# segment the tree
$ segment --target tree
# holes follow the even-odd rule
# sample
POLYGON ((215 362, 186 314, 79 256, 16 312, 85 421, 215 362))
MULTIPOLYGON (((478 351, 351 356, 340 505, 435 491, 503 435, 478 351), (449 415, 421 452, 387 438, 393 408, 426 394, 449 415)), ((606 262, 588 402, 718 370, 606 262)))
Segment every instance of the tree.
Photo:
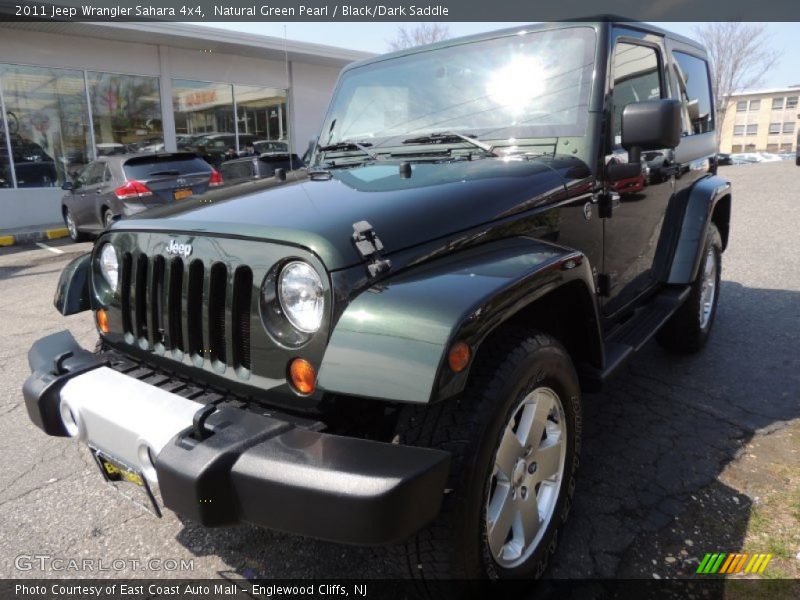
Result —
POLYGON ((724 119, 732 95, 759 85, 767 71, 780 59, 780 51, 771 47, 769 32, 765 24, 733 22, 709 22, 695 28, 694 33, 707 48, 712 70, 712 87, 717 105, 718 125, 716 131, 721 132, 724 119))
POLYGON ((403 25, 398 28, 398 32, 396 38, 388 42, 390 50, 396 51, 444 40, 450 38, 449 28, 445 25, 434 23, 421 23, 415 26, 403 25))

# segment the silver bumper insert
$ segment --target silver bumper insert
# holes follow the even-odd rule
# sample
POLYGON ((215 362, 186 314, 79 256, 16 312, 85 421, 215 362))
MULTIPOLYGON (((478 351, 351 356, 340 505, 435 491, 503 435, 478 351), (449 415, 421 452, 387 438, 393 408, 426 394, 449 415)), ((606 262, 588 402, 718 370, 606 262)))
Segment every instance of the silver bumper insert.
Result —
POLYGON ((70 379, 61 390, 60 405, 61 417, 68 433, 93 447, 121 460, 130 466, 139 469, 150 482, 158 483, 153 460, 167 443, 178 433, 192 425, 193 416, 203 405, 122 374, 107 367, 101 367, 70 379))

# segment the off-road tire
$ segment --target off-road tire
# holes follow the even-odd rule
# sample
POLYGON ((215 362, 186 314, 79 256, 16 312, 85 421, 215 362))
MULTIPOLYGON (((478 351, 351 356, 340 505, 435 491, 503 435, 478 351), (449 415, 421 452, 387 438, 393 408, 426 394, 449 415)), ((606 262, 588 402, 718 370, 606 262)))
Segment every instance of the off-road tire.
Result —
POLYGON ((707 230, 702 252, 702 257, 697 276, 691 288, 689 296, 684 303, 656 334, 656 341, 667 351, 677 354, 690 354, 695 353, 702 349, 709 337, 714 324, 720 292, 720 285, 722 265, 722 241, 718 229, 714 224, 710 223, 707 230), (705 326, 701 326, 701 320, 699 316, 702 299, 704 276, 704 261, 709 251, 714 251, 716 259, 715 292, 713 298, 709 319, 705 326))
POLYGON ((437 597, 443 589, 436 581, 441 579, 526 578, 541 576, 555 550, 559 528, 566 521, 571 504, 580 452, 581 418, 581 400, 579 384, 571 359, 562 345, 554 338, 538 332, 505 333, 487 341, 473 365, 467 387, 461 397, 426 406, 409 407, 403 410, 397 425, 397 438, 400 443, 443 449, 452 453, 452 463, 441 512, 436 521, 407 542, 393 550, 412 578, 418 581, 418 590, 424 596, 437 597), (521 399, 537 387, 548 387, 557 393, 563 406, 567 430, 567 449, 561 485, 552 518, 537 548, 524 563, 512 569, 501 568, 494 560, 486 540, 486 501, 495 452, 506 424, 521 399))

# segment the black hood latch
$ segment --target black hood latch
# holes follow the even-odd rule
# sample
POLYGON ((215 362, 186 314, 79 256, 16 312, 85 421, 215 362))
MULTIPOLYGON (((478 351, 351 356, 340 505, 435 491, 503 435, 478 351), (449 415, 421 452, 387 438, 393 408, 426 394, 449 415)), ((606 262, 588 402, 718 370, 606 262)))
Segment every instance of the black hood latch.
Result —
POLYGON ((371 277, 375 277, 391 269, 391 261, 380 257, 383 249, 383 245, 369 222, 365 221, 360 221, 353 224, 353 228, 354 232, 352 238, 359 253, 362 258, 369 261, 367 264, 367 269, 371 277))

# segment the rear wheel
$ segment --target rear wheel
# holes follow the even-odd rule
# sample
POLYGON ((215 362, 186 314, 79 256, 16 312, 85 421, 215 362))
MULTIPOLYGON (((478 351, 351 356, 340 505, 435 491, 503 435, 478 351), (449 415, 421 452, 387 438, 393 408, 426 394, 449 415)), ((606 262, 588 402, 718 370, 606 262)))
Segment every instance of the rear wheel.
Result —
POLYGON ((712 223, 708 228, 698 275, 685 302, 656 335, 657 342, 668 351, 681 354, 687 354, 699 351, 706 343, 714 323, 719 296, 721 269, 722 241, 717 227, 712 223))
POLYGON ((69 209, 65 207, 63 216, 70 238, 75 242, 80 242, 85 240, 86 238, 85 234, 81 233, 78 229, 73 215, 69 209))
POLYGON ((114 220, 114 216, 110 209, 105 209, 103 213, 103 220, 104 228, 108 228, 112 224, 114 220))
POLYGON ((398 550, 412 577, 419 580, 430 594, 437 595, 424 583, 433 579, 453 579, 538 577, 543 573, 555 549, 558 529, 566 521, 574 488, 580 445, 581 401, 577 377, 568 354, 556 339, 538 332, 496 340, 478 356, 463 397, 430 406, 406 408, 397 426, 400 443, 440 448, 451 452, 453 457, 448 486, 439 518, 398 550))

